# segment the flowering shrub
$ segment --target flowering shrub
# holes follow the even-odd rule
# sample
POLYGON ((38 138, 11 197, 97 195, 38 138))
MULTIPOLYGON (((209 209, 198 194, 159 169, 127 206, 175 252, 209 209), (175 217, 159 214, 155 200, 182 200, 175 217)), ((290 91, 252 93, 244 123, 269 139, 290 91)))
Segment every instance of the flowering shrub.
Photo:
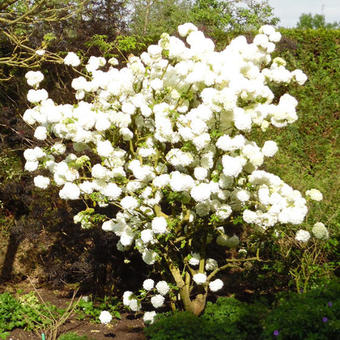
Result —
MULTIPOLYGON (((280 35, 272 26, 263 26, 250 45, 243 36, 236 38, 222 52, 216 52, 214 43, 192 24, 179 25, 179 34, 185 41, 167 34, 162 35, 158 45, 151 45, 140 57, 130 56, 126 67, 116 68, 117 60, 91 57, 86 66, 87 75, 75 78, 72 82, 78 104, 56 104, 39 85, 43 78, 40 72, 30 72, 25 76, 32 87, 27 97, 35 106, 25 112, 23 118, 29 125, 38 124, 34 134, 37 139, 46 142, 46 148, 37 147, 24 151, 27 171, 43 170, 50 177, 39 175, 34 178, 35 186, 46 189, 51 183, 60 187, 59 196, 67 200, 84 199, 88 208, 76 215, 73 220, 85 229, 101 222, 103 231, 115 233, 119 239, 116 246, 120 251, 137 250, 148 265, 158 265, 167 270, 163 280, 156 283, 151 279, 144 280, 142 293, 138 296, 129 291, 124 293, 123 303, 135 312, 141 309, 141 300, 149 297, 154 309, 161 308, 168 298, 174 308, 180 299, 185 309, 200 315, 204 308, 208 291, 216 292, 223 287, 223 281, 216 276, 231 264, 223 257, 225 248, 237 248, 242 242, 240 224, 263 231, 281 224, 301 225, 307 213, 306 201, 299 191, 295 190, 276 176, 261 169, 265 157, 273 157, 279 148, 274 141, 266 141, 262 147, 244 137, 254 127, 265 130, 271 125, 280 128, 297 120, 296 99, 286 93, 276 101, 269 85, 273 83, 305 82, 307 78, 301 70, 288 71, 282 58, 270 59, 280 35), (112 206, 112 216, 95 213, 95 205, 102 207, 112 206)), ((66 64, 76 67, 81 64, 78 56, 71 51, 64 60, 66 64)), ((297 241, 307 242, 310 236, 309 232, 300 230, 297 235, 297 241)), ((321 193, 314 190, 308 196, 317 200, 323 199, 321 193)), ((146 312, 145 321, 152 322, 155 312, 146 312)), ((246 261, 246 249, 240 249, 240 261, 246 261)), ((317 231, 323 237, 328 233, 317 231)))

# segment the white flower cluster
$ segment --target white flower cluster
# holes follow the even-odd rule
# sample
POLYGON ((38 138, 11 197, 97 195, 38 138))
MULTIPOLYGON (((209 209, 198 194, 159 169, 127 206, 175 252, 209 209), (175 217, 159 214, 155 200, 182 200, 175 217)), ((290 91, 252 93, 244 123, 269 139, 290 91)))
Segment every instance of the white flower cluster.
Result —
MULTIPOLYGON (((29 84, 35 88, 29 91, 28 100, 36 106, 25 111, 23 118, 30 125, 37 124, 34 135, 39 141, 53 135, 58 141, 47 151, 37 148, 25 150, 26 170, 35 171, 39 167, 51 173, 52 183, 60 187, 59 196, 67 200, 94 197, 100 206, 114 205, 120 208, 115 217, 107 220, 102 225, 103 230, 112 232, 120 238, 116 248, 123 251, 136 247, 146 263, 152 265, 162 257, 156 246, 171 236, 173 231, 183 234, 200 220, 214 216, 218 222, 219 232, 212 230, 212 235, 218 235, 217 244, 236 248, 241 240, 235 235, 230 237, 225 234, 223 224, 233 213, 242 213, 244 221, 265 228, 281 223, 301 224, 307 212, 305 199, 278 177, 259 169, 265 158, 274 156, 278 149, 274 141, 266 141, 262 147, 243 136, 256 126, 264 130, 271 124, 279 128, 296 121, 296 99, 286 93, 274 104, 274 95, 269 86, 271 81, 287 83, 293 81, 302 84, 307 79, 301 70, 287 71, 283 58, 277 58, 271 63, 271 55, 280 36, 272 26, 264 26, 251 44, 242 36, 235 39, 221 52, 215 51, 214 43, 192 24, 179 25, 179 33, 186 41, 164 33, 157 45, 151 45, 140 57, 130 56, 126 67, 116 68, 117 59, 110 59, 108 63, 101 57, 91 57, 86 66, 89 76, 75 78, 71 83, 78 101, 76 105, 54 103, 45 90, 37 88, 42 80, 41 73, 30 73, 26 75, 29 84), (176 217, 181 216, 180 229, 175 229, 168 215, 160 211, 160 207, 177 198, 182 204, 172 204, 176 217), (189 209, 188 217, 181 211, 183 204, 189 209), (106 65, 107 71, 100 70, 106 65)), ((156 286, 158 293, 150 299, 155 309, 163 306, 169 285, 159 282, 156 286)), ((208 284, 212 292, 222 288, 223 284, 219 279, 208 283, 206 274, 198 273, 192 277, 197 284, 208 284)), ((134 311, 140 310, 140 303, 132 292, 125 292, 123 302, 134 311)), ((65 65, 78 66, 81 60, 71 51, 64 59, 65 65)), ((50 182, 46 177, 37 176, 34 181, 37 187, 46 188, 50 182)), ((74 219, 87 228, 90 223, 85 211, 74 219)), ((216 260, 210 259, 206 264, 206 271, 217 268, 216 260)), ((198 266, 199 256, 193 254, 189 262, 193 266, 198 266)), ((149 280, 143 284, 148 292, 154 287, 149 280)), ((144 320, 152 320, 155 314, 148 314, 144 320)))

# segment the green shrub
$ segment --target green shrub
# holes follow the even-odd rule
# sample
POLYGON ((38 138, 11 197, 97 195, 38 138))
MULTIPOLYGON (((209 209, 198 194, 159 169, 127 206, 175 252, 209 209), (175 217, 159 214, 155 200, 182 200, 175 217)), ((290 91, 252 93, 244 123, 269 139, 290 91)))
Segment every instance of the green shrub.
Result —
POLYGON ((292 340, 318 340, 339 339, 340 331, 340 282, 334 282, 326 287, 319 289, 315 289, 305 294, 295 294, 286 299, 282 298, 279 302, 278 306, 268 315, 264 322, 264 329, 262 339, 273 339, 275 333, 277 339, 292 340))
POLYGON ((216 303, 208 303, 205 311, 203 315, 198 317, 189 312, 180 312, 163 314, 157 317, 155 323, 145 329, 145 333, 150 340, 170 340, 174 339, 179 340, 221 340, 225 339, 242 340, 259 338, 262 329, 260 325, 260 321, 266 310, 266 307, 260 303, 251 305, 239 301, 232 297, 230 298, 219 298, 216 303))
POLYGON ((319 340, 338 339, 340 334, 340 283, 336 281, 326 287, 312 290, 304 294, 291 293, 281 297, 277 303, 270 309, 268 305, 259 300, 251 305, 233 298, 219 298, 216 303, 209 302, 203 314, 199 317, 187 312, 166 313, 157 317, 154 324, 147 327, 144 331, 149 340, 155 340, 229 340, 266 340, 270 339, 293 340, 319 340))

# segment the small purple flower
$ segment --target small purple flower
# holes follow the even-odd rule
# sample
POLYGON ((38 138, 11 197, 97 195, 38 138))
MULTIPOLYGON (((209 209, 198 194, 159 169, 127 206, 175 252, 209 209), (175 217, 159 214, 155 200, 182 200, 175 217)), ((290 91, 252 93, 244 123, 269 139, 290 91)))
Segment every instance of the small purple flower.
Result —
POLYGON ((324 323, 328 322, 328 318, 327 317, 323 317, 322 320, 324 323))
POLYGON ((274 330, 273 334, 274 336, 278 336, 279 335, 279 331, 278 330, 274 330))
POLYGON ((329 301, 328 304, 329 307, 333 307, 331 306, 333 305, 331 301, 329 301))

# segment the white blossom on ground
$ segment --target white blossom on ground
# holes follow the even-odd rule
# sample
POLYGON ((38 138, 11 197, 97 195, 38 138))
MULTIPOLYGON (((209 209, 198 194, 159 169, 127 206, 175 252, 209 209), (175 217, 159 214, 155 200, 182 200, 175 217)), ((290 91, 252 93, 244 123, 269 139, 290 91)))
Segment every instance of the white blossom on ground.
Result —
POLYGON ((106 324, 110 323, 112 319, 112 315, 107 311, 102 311, 100 314, 99 319, 102 324, 106 324))

